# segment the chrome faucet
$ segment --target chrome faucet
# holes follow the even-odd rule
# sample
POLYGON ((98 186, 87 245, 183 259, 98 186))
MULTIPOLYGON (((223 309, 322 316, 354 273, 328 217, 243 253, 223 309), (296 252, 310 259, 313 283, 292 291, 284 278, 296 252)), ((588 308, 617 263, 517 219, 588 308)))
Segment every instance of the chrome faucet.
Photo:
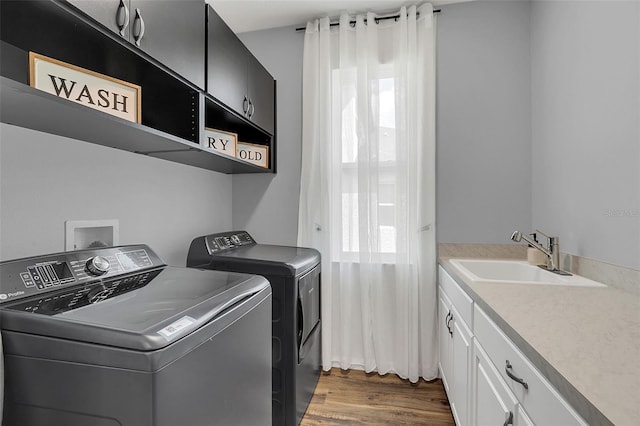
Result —
POLYGON ((516 242, 524 240, 531 246, 539 250, 547 256, 547 266, 540 265, 542 268, 560 275, 572 275, 569 273, 559 269, 559 237, 551 237, 536 229, 536 234, 540 234, 548 239, 548 245, 546 248, 542 246, 530 235, 521 233, 520 231, 514 231, 510 239, 516 242))

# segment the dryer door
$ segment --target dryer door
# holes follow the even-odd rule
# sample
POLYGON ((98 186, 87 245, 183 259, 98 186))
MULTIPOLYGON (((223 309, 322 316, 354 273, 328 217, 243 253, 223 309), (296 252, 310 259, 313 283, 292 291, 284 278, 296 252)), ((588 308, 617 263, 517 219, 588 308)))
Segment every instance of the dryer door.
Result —
POLYGON ((317 266, 306 274, 299 278, 298 284, 297 335, 298 351, 300 354, 300 348, 304 345, 315 326, 320 320, 320 263, 317 266))

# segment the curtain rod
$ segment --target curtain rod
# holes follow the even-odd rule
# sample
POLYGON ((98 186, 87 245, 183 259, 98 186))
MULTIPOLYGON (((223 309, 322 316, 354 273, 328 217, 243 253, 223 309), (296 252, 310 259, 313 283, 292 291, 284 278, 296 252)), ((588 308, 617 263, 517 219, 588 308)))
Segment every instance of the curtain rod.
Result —
MULTIPOLYGON (((397 20, 400 16, 401 15, 397 14, 395 15, 380 17, 375 18, 376 25, 379 21, 391 19, 397 20)), ((300 27, 295 29, 296 33, 298 31, 302 31, 306 30, 306 27, 300 27)), ((339 22, 335 22, 328 25, 331 27, 340 25, 339 24, 339 22)), ((442 9, 435 9, 434 8, 433 13, 440 13, 442 9)), ((350 21, 350 25, 353 26, 356 24, 356 21, 350 21)), ((364 19, 365 24, 366 23, 368 19, 364 19)), ((419 16, 419 13, 417 13, 417 16, 419 16)))

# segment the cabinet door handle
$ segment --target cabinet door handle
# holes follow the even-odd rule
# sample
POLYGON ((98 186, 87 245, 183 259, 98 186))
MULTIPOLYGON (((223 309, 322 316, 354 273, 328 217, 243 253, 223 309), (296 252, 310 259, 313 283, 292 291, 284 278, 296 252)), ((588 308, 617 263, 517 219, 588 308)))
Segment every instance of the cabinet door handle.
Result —
POLYGON ((141 45, 140 44, 145 32, 145 24, 143 19, 139 8, 135 8, 135 13, 134 24, 133 28, 134 34, 133 34, 136 47, 141 45))
POLYGON ((504 422, 503 426, 513 425, 513 412, 510 411, 505 417, 506 417, 505 422, 504 422))
POLYGON ((450 325, 450 323, 453 319, 453 315, 450 311, 449 314, 449 318, 446 324, 450 335, 453 336, 453 331, 450 325))
POLYGON ((247 96, 245 94, 243 101, 243 113, 246 115, 248 113, 249 109, 249 100, 247 96))
POLYGON ((124 0, 120 0, 116 15, 116 23, 119 30, 119 34, 123 37, 125 36, 125 30, 129 23, 129 10, 124 0))
POLYGON ((255 111, 255 107, 251 100, 249 98, 249 106, 248 117, 251 119, 255 111))
POLYGON ((528 390, 528 385, 523 379, 516 376, 511 372, 512 366, 509 361, 510 360, 506 360, 506 364, 505 371, 509 378, 510 378, 514 381, 521 384, 524 388, 528 390))
POLYGON ((300 352, 301 347, 304 328, 304 315, 302 305, 301 297, 297 297, 297 331, 296 329, 297 346, 298 352, 300 352))

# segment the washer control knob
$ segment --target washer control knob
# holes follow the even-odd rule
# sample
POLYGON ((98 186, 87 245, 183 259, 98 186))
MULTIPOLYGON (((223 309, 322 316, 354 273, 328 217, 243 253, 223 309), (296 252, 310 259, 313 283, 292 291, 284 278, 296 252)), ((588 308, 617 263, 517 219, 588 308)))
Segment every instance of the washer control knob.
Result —
POLYGON ((110 265, 109 261, 105 257, 99 256, 95 256, 87 260, 86 265, 86 269, 91 275, 98 276, 102 275, 108 272, 110 265))
POLYGON ((231 241, 236 245, 240 245, 241 243, 241 241, 238 235, 232 235, 231 237, 231 241))

